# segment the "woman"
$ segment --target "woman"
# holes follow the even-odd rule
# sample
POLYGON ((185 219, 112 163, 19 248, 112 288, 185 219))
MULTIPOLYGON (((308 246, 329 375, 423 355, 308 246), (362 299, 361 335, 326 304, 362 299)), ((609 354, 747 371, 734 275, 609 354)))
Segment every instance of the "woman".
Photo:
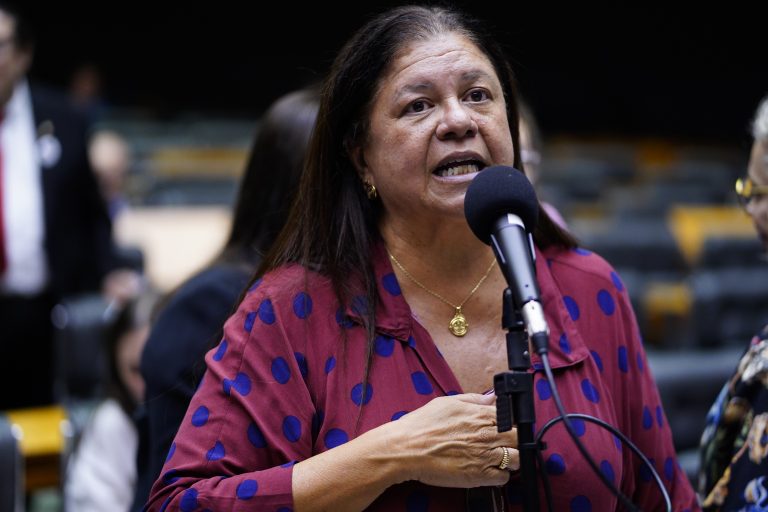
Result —
MULTIPOLYGON (((188 410, 149 505, 150 510, 252 509, 257 510, 465 510, 466 489, 485 486, 487 493, 508 482, 508 509, 518 510, 518 459, 516 431, 496 432, 494 397, 488 394, 495 373, 506 370, 505 338, 500 326, 502 291, 507 287, 489 248, 477 240, 467 226, 462 209, 469 180, 488 165, 520 166, 514 84, 507 62, 482 29, 456 12, 438 8, 400 7, 368 22, 341 50, 324 85, 318 119, 299 193, 289 221, 235 315, 226 323, 223 342, 207 356, 209 369, 188 410)), ((645 360, 629 303, 610 267, 596 256, 572 251, 573 241, 544 215, 534 236, 538 247, 537 270, 552 336, 551 358, 569 410, 594 414, 619 426, 662 468, 669 466, 666 482, 678 510, 695 508, 693 490, 677 468, 670 436, 645 360), (647 429, 639 420, 645 409, 658 412, 647 429), (624 353, 626 367, 608 364, 624 353)), ((614 510, 617 503, 587 467, 559 425, 544 439, 550 448, 542 453, 555 484, 554 510, 614 510)), ((651 483, 642 481, 609 434, 585 424, 581 437, 604 468, 646 510, 657 509, 661 499, 651 483)), ((542 425, 556 414, 546 381, 536 372, 537 420, 542 425)))
MULTIPOLYGON (((733 376, 726 384, 710 410, 702 440, 702 470, 700 476, 700 491, 704 497, 703 506, 708 511, 747 510, 768 510, 768 444, 766 440, 768 433, 768 325, 752 339, 733 376)), ((751 218, 765 249, 768 250, 768 132, 768 96, 759 105, 752 127, 753 142, 747 177, 737 181, 736 190, 741 203, 751 218)))
POLYGON ((210 265, 184 283, 170 298, 154 325, 141 359, 141 371, 147 384, 145 406, 148 425, 146 462, 140 469, 135 502, 139 509, 146 502, 152 484, 159 475, 175 435, 205 369, 203 356, 220 339, 222 326, 230 314, 263 254, 269 249, 286 220, 290 203, 299 181, 304 154, 317 114, 319 99, 316 89, 303 89, 283 95, 266 112, 254 139, 240 186, 229 237, 221 253, 210 265))
POLYGON ((134 418, 138 404, 143 400, 145 384, 139 372, 139 358, 148 336, 152 311, 157 301, 157 295, 151 290, 145 291, 119 311, 105 333, 105 354, 106 364, 105 385, 106 397, 94 410, 69 462, 64 489, 66 509, 84 512, 110 510, 127 511, 131 503, 136 482, 136 468, 134 464, 138 445, 138 433, 134 418))

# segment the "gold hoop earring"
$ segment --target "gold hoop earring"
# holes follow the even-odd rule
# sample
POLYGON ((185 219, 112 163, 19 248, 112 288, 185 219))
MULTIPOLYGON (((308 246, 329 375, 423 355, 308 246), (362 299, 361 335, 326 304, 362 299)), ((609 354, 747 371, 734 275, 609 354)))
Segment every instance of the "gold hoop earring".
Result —
POLYGON ((377 198, 377 191, 375 186, 371 183, 367 181, 364 181, 364 184, 365 192, 369 200, 373 200, 377 198))

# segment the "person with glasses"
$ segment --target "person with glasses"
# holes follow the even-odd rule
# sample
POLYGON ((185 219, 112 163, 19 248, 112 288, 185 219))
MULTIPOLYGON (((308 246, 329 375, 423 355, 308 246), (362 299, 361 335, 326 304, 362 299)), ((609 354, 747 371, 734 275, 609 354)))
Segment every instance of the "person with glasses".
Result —
MULTIPOLYGON (((752 338, 733 375, 726 383, 707 416, 701 449, 702 463, 699 478, 699 490, 702 496, 704 511, 711 512, 743 510, 758 511, 768 510, 768 325, 752 338)), ((753 143, 746 177, 737 180, 735 188, 738 199, 753 222, 764 249, 768 252, 768 95, 759 104, 752 126, 753 143)))

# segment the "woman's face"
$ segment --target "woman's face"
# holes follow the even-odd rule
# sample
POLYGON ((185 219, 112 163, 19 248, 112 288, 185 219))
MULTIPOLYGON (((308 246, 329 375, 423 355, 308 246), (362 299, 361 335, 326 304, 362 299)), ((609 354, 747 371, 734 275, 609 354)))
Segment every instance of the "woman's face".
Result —
MULTIPOLYGON (((764 187, 768 185, 768 142, 756 140, 753 144, 748 170, 748 176, 755 185, 764 187)), ((752 219, 759 237, 763 244, 765 250, 768 251, 768 195, 758 195, 748 202, 746 210, 752 219)))
POLYGON ((514 151, 501 84, 489 59, 472 43, 461 35, 450 33, 408 44, 398 55, 380 81, 370 114, 369 131, 362 147, 354 150, 354 160, 362 178, 375 185, 384 207, 384 222, 396 219, 409 223, 434 221, 436 216, 463 215, 463 199, 469 183, 482 168, 495 164, 514 165, 514 151))

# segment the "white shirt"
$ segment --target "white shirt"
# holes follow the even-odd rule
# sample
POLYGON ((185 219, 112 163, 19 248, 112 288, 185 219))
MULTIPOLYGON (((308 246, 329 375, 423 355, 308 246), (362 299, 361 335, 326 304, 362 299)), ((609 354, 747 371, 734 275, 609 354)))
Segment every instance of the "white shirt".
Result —
POLYGON ((138 436, 135 426, 115 400, 107 399, 98 406, 84 431, 77 449, 68 466, 65 487, 65 509, 69 511, 86 512, 127 511, 132 503, 137 475, 136 458, 138 443, 138 436))
POLYGON ((0 278, 0 293, 10 294, 33 295, 42 292, 47 283, 49 274, 44 245, 45 237, 43 191, 40 161, 36 138, 36 131, 29 88, 26 81, 21 81, 15 88, 11 98, 6 106, 4 118, 0 128, 0 143, 2 147, 2 197, 4 239, 7 267, 5 272, 0 278))

